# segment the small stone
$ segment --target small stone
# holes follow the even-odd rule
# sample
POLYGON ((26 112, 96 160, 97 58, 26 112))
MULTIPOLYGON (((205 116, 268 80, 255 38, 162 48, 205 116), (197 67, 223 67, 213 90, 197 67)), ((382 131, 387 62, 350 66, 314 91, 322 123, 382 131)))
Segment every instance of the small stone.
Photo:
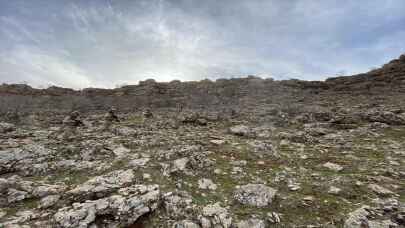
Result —
POLYGON ((125 147, 121 146, 116 148, 113 150, 113 152, 117 157, 123 157, 127 155, 131 150, 125 147))
POLYGON ((211 143, 215 145, 221 145, 225 144, 225 141, 223 140, 210 140, 211 143))
POLYGON ((274 212, 270 212, 268 213, 267 214, 267 220, 271 223, 276 224, 274 223, 279 223, 281 222, 281 218, 279 217, 281 217, 278 213, 274 212))
POLYGON ((1 209, 0 210, 0 219, 6 216, 7 214, 7 212, 6 212, 1 209))
POLYGON ((138 168, 144 166, 148 163, 150 159, 148 158, 141 158, 139 159, 132 160, 127 164, 131 167, 138 168))
POLYGON ((176 222, 173 226, 172 228, 199 228, 201 227, 197 224, 191 221, 187 220, 184 220, 180 222, 176 222))
POLYGON ((238 160, 236 161, 229 162, 233 165, 238 166, 246 166, 247 165, 247 161, 245 160, 238 160))
POLYGON ((248 127, 244 125, 238 125, 234 126, 229 129, 230 133, 231 133, 238 136, 246 136, 250 134, 250 130, 249 127, 248 127))
POLYGON ((391 191, 387 189, 376 184, 369 184, 368 186, 371 190, 377 194, 383 196, 387 196, 395 194, 391 191))
POLYGON ((218 175, 221 174, 222 174, 222 170, 218 168, 214 170, 214 173, 218 175))
POLYGON ((340 193, 341 191, 341 189, 333 186, 332 185, 328 191, 329 194, 333 194, 336 195, 340 193))
POLYGON ((261 160, 256 163, 259 165, 265 165, 265 162, 261 160))
POLYGON ((303 154, 299 156, 301 157, 300 158, 304 160, 308 159, 308 156, 304 154, 303 154))
POLYGON ((240 167, 233 167, 232 170, 233 175, 234 174, 241 173, 243 172, 243 169, 240 167))
POLYGON ((217 185, 213 183, 213 181, 209 179, 207 179, 203 178, 205 179, 200 179, 198 182, 198 184, 200 189, 209 190, 215 190, 217 189, 217 185))
POLYGON ((143 175, 143 179, 148 180, 152 179, 151 178, 151 175, 147 173, 144 173, 143 175))
POLYGON ((237 223, 237 228, 265 228, 266 226, 264 221, 259 219, 252 218, 252 219, 247 220, 237 223))
POLYGON ((57 203, 59 201, 60 197, 59 195, 50 195, 45 197, 40 200, 40 205, 39 203, 40 208, 44 208, 45 209, 51 207, 57 203))
POLYGON ((187 158, 180 158, 182 159, 178 159, 173 162, 174 168, 178 170, 182 171, 186 169, 186 166, 189 161, 189 159, 187 158))
POLYGON ((296 191, 302 188, 300 187, 299 183, 291 183, 289 184, 288 185, 289 190, 294 191, 296 191))
POLYGON ((343 167, 337 164, 329 162, 328 162, 324 164, 323 163, 323 167, 328 168, 330 170, 338 172, 344 169, 343 168, 343 167))
POLYGON ((287 146, 291 144, 287 139, 282 139, 280 142, 280 146, 287 146))
POLYGON ((313 202, 314 201, 314 197, 312 196, 307 196, 303 198, 304 201, 309 202, 313 202))

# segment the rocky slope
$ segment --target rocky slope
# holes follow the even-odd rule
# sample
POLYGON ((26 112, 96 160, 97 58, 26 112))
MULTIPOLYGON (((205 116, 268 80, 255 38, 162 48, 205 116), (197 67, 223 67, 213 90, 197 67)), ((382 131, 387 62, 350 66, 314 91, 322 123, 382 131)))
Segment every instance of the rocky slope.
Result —
POLYGON ((173 227, 177 228, 278 227, 405 227, 405 73, 405 55, 379 69, 360 75, 328 79, 324 82, 288 81, 274 81, 269 79, 249 78, 211 81, 158 83, 149 80, 136 85, 111 90, 101 89, 86 89, 79 91, 54 87, 42 90, 22 85, 1 85, 0 92, 2 119, 0 126, 0 227, 173 227), (72 134, 67 134, 61 123, 65 113, 75 108, 82 112, 85 124, 72 134), (107 130, 103 129, 103 113, 111 104, 117 107, 121 121, 107 130), (146 107, 152 109, 153 117, 145 117, 141 111, 146 107))

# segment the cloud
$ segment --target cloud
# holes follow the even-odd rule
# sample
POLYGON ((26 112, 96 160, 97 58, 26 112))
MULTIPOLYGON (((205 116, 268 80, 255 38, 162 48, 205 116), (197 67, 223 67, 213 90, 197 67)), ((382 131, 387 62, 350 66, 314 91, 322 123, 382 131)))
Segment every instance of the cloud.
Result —
MULTIPOLYGON (((55 56, 50 56, 45 53, 41 53, 40 50, 33 50, 28 47, 19 47, 14 49, 5 55, 0 56, 0 65, 5 72, 15 72, 19 77, 20 82, 35 82, 35 86, 45 86, 54 85, 78 88, 82 87, 101 86, 97 82, 91 81, 91 77, 82 69, 75 65, 55 56)), ((8 75, 3 73, 3 76, 7 79, 8 75)), ((10 79, 15 76, 9 75, 10 79)))
POLYGON ((24 37, 29 40, 33 42, 37 43, 38 41, 33 33, 30 31, 22 24, 14 18, 12 17, 2 16, 4 17, 0 17, 1 24, 3 25, 1 28, 2 32, 6 35, 11 39, 15 41, 20 41, 23 39, 20 37, 24 37))
POLYGON ((310 80, 321 80, 339 73, 353 74, 366 71, 400 55, 405 49, 403 28, 405 24, 405 2, 399 0, 337 1, 291 0, 213 1, 182 0, 116 1, 109 0, 97 1, 57 1, 45 0, 40 3, 16 0, 0 2, 0 82, 26 81, 33 85, 53 84, 78 88, 91 86, 112 87, 118 84, 133 83, 149 78, 154 78, 159 81, 182 80, 198 80, 206 78, 236 77, 250 74, 275 77, 281 79, 293 77, 310 80))

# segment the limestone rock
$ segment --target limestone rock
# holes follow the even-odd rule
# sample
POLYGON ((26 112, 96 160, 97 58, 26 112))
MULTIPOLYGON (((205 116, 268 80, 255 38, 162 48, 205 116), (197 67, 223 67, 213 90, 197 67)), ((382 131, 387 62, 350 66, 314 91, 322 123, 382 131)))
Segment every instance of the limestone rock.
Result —
POLYGON ((242 186, 234 192, 234 198, 242 204, 259 207, 263 207, 267 206, 272 203, 272 202, 276 195, 277 191, 277 190, 274 189, 262 184, 248 184, 243 186, 242 186))
POLYGON ((216 204, 207 205, 207 206, 203 208, 202 216, 200 216, 200 222, 202 226, 202 228, 210 228, 214 227, 223 228, 230 228, 232 225, 232 218, 228 212, 229 211, 225 208, 221 207, 219 203, 214 203, 216 204))
POLYGON ((333 162, 328 162, 324 164, 323 163, 323 167, 324 167, 332 171, 338 172, 344 169, 343 168, 343 167, 338 164, 332 163, 333 162))
POLYGON ((87 201, 83 203, 75 203, 71 206, 60 209, 53 217, 54 220, 58 227, 71 228, 83 228, 92 227, 96 222, 105 226, 113 224, 117 225, 126 226, 133 224, 140 216, 153 212, 157 208, 160 197, 160 191, 158 185, 151 185, 147 186, 143 185, 137 185, 133 187, 120 190, 119 194, 104 198, 92 201, 87 201), (110 220, 99 220, 98 218, 105 215, 111 215, 110 220))
POLYGON ((266 226, 265 222, 263 220, 257 219, 251 219, 243 221, 237 223, 237 228, 265 228, 266 226))
POLYGON ((187 220, 182 220, 184 221, 177 222, 174 224, 172 228, 199 228, 201 227, 197 224, 191 221, 187 220))
POLYGON ((370 207, 366 206, 362 206, 362 207, 352 212, 348 215, 348 219, 346 220, 344 224, 344 228, 358 228, 367 227, 368 223, 368 218, 367 218, 370 213, 370 211, 369 213, 370 207))
POLYGON ((232 134, 239 136, 247 136, 252 133, 251 132, 250 128, 245 125, 235 125, 237 126, 230 127, 229 132, 232 134))
POLYGON ((212 180, 204 178, 198 181, 198 184, 200 189, 209 190, 216 190, 217 188, 217 186, 212 180))
POLYGON ((96 177, 91 179, 71 190, 67 193, 74 196, 74 198, 86 199, 95 198, 101 198, 114 191, 117 189, 124 187, 133 182, 135 177, 132 169, 127 170, 119 170, 111 172, 105 175, 96 177))
POLYGON ((383 196, 387 196, 395 194, 390 190, 376 184, 369 184, 368 187, 373 191, 379 195, 383 196))

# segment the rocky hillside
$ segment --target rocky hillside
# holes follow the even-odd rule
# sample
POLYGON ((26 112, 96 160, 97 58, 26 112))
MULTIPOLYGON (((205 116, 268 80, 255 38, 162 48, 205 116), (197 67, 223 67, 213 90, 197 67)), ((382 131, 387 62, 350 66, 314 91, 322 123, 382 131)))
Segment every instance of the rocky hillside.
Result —
POLYGON ((364 74, 346 77, 332 78, 322 82, 311 82, 295 80, 277 81, 252 77, 213 81, 159 83, 149 80, 134 86, 126 86, 115 89, 86 89, 79 91, 54 87, 42 90, 23 85, 1 85, 0 90, 1 107, 0 138, 0 227, 77 227, 88 228, 118 227, 227 228, 312 227, 378 228, 405 227, 405 55, 380 68, 364 74), (62 124, 65 115, 72 110, 80 110, 84 126, 68 127, 62 124), (109 106, 116 106, 120 122, 109 125, 103 114, 109 106), (148 107, 152 113, 143 112, 148 107))

